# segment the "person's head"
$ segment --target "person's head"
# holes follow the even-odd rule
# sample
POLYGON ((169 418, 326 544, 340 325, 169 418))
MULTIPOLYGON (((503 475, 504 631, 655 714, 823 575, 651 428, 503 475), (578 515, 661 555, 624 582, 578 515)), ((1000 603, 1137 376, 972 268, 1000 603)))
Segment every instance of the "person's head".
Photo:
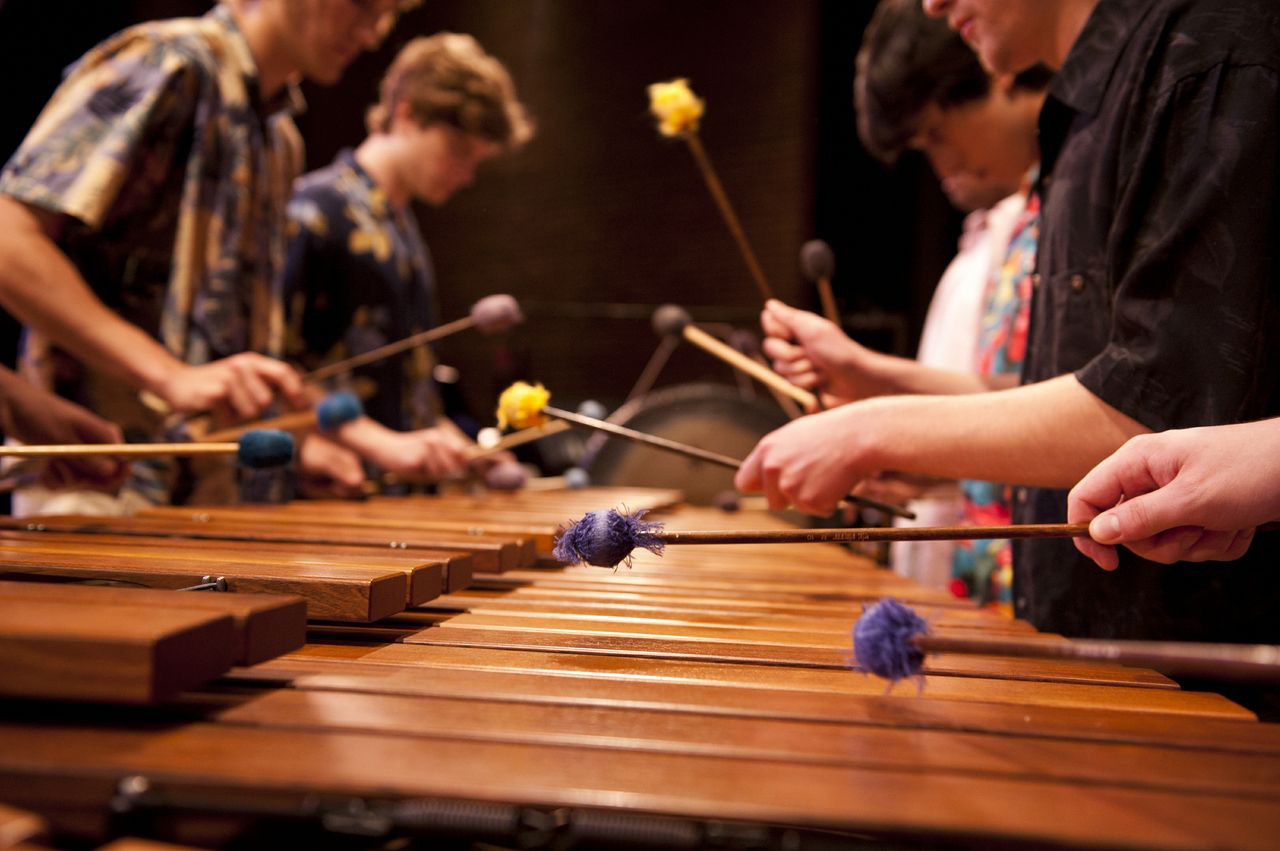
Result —
POLYGON ((924 11, 933 17, 946 19, 948 24, 979 56, 985 67, 995 73, 1016 73, 1041 63, 1057 68, 1065 49, 1074 39, 1071 22, 1081 23, 1097 0, 922 0, 924 11))
POLYGON ((274 91, 288 79, 300 76, 317 83, 328 85, 337 82, 351 62, 363 51, 375 49, 392 27, 399 13, 418 4, 422 0, 220 0, 229 7, 245 34, 268 92, 274 91))
POLYGON ((868 26, 857 60, 855 92, 860 137, 870 152, 889 163, 909 148, 925 153, 951 202, 962 210, 988 206, 1016 191, 1025 174, 1037 160, 1036 121, 1049 75, 1040 67, 1019 75, 989 75, 963 41, 942 22, 928 19, 917 0, 882 0, 868 26))
POLYGON ((456 191, 470 184, 479 164, 499 153, 518 149, 533 136, 533 123, 518 98, 511 77, 501 62, 486 53, 475 39, 465 34, 442 33, 412 40, 402 48, 381 80, 379 101, 369 109, 365 120, 370 134, 384 136, 384 148, 391 151, 397 180, 414 199, 437 205, 445 203, 456 191))

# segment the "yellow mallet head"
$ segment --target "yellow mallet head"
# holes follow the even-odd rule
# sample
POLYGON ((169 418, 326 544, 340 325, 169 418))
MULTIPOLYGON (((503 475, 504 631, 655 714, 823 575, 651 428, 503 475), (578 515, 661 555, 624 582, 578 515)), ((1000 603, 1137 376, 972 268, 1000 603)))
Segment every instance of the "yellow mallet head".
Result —
POLYGON ((496 413, 499 428, 526 429, 544 424, 548 419, 541 412, 549 401, 550 393, 540 384, 532 385, 520 380, 507 388, 500 396, 496 413))
POLYGON ((668 82, 652 84, 648 86, 651 113, 659 120, 658 129, 663 136, 674 137, 696 132, 704 110, 704 101, 696 97, 689 87, 687 79, 678 78, 668 82))

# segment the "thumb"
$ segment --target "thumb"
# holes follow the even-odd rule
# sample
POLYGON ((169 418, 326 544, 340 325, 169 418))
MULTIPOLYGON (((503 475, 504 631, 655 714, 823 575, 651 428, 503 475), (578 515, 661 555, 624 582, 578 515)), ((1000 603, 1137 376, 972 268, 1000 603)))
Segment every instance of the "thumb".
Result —
POLYGON ((1143 540, 1171 528, 1188 525, 1188 519, 1178 500, 1169 493, 1169 487, 1136 496, 1096 516, 1090 523, 1089 529, 1090 535, 1096 542, 1111 545, 1143 540))

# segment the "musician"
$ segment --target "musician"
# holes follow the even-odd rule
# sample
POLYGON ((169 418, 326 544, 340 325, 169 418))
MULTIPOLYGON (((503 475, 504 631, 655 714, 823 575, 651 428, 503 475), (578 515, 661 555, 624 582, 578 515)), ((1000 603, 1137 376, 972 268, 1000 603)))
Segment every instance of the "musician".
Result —
MULTIPOLYGON (((301 142, 291 116, 302 105, 295 84, 299 77, 333 83, 361 50, 375 45, 394 13, 397 0, 225 0, 204 17, 143 23, 108 39, 77 61, 0 177, 0 302, 30 327, 21 369, 47 388, 54 385, 132 433, 155 434, 158 417, 138 403, 138 391, 147 391, 174 412, 213 411, 238 419, 260 414, 278 394, 301 405, 299 379, 290 367, 275 359, 283 354, 284 320, 279 281, 284 251, 284 192, 301 165, 301 142)), ((156 502, 168 496, 169 477, 135 478, 134 493, 156 502)))
POLYGON ((1232 560, 1244 555, 1252 542, 1257 525, 1280 519, 1280 419, 1252 423, 1178 430, 1136 437, 1092 470, 1068 494, 1068 521, 1090 523, 1090 538, 1075 538, 1077 548, 1105 569, 1114 571, 1119 563, 1115 547, 1120 544, 1150 560, 1168 564, 1180 561, 1232 560))
MULTIPOLYGON (((970 392, 1016 385, 1023 353, 1038 224, 1038 204, 1027 204, 1038 158, 1036 122, 1050 74, 1040 66, 1017 75, 989 75, 961 39, 941 22, 927 17, 916 0, 882 0, 866 31, 858 57, 855 84, 859 134, 870 151, 891 162, 909 147, 925 153, 951 202, 962 209, 988 208, 969 214, 959 253, 940 281, 928 314, 917 361, 867 350, 818 316, 771 301, 761 318, 768 336, 764 344, 778 371, 802 386, 832 388, 846 401, 890 392, 970 392)), ((1007 541, 966 541, 956 545, 945 542, 911 542, 894 546, 894 559, 935 548, 946 558, 945 577, 932 576, 935 584, 947 584, 958 594, 1010 605, 1011 559, 1007 541)), ((951 505, 937 497, 912 503, 920 525, 950 525, 961 520, 983 526, 1010 522, 1004 485, 969 480, 951 505)))
MULTIPOLYGON (((439 207, 472 182, 478 167, 493 157, 520 149, 534 131, 507 69, 468 34, 442 33, 412 40, 403 47, 381 80, 379 101, 368 111, 368 135, 355 150, 342 150, 333 163, 298 180, 289 208, 291 235, 285 280, 297 316, 299 359, 312 366, 358 354, 439 324, 432 261, 410 204, 415 201, 439 207)), ((471 442, 441 413, 426 346, 407 355, 397 355, 358 369, 355 374, 373 382, 377 391, 364 404, 369 416, 341 429, 341 441, 384 470, 404 476, 435 479, 460 472, 466 464, 463 451, 471 442)))
MULTIPOLYGON (((1039 61, 1058 70, 1040 119, 1043 220, 1023 386, 1011 390, 941 397, 903 396, 871 399, 797 421, 764 439, 739 472, 740 487, 766 490, 772 503, 827 510, 852 484, 875 470, 894 469, 1016 482, 1015 522, 1063 520, 1066 489, 1132 436, 1154 430, 1229 422, 1280 414, 1276 358, 1279 219, 1275 211, 1280 97, 1280 10, 1261 0, 953 0, 928 0, 925 9, 949 19, 993 72, 1015 71, 1039 61)), ((1275 542, 1260 533, 1246 557, 1225 565, 1183 564, 1174 572, 1125 552, 1118 571, 1103 574, 1064 540, 1014 544, 1015 611, 1042 629, 1073 635, 1264 641, 1280 639, 1273 603, 1280 589, 1275 542)))

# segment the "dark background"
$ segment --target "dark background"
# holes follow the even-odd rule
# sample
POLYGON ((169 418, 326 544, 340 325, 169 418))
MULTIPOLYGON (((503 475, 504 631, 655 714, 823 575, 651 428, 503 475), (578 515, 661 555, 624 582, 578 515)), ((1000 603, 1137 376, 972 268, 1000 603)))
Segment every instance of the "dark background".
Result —
MULTIPOLYGON (((700 134, 776 294, 794 305, 817 309, 817 297, 796 266, 800 244, 818 236, 833 245, 837 261, 834 285, 847 329, 872 347, 911 354, 932 289, 953 250, 958 223, 923 161, 911 155, 891 171, 869 158, 857 141, 850 93, 854 58, 873 0, 625 0, 428 0, 404 18, 380 51, 360 57, 338 86, 304 88, 310 108, 300 121, 311 169, 363 138, 363 113, 393 52, 411 37, 444 29, 471 33, 508 66, 540 129, 533 142, 516 155, 484 165, 477 182, 443 208, 418 211, 436 263, 444 319, 459 317, 483 294, 509 291, 520 300, 530 321, 514 335, 497 341, 467 332, 439 346, 441 359, 462 369, 468 401, 480 411, 515 373, 542 380, 565 405, 591 396, 613 406, 623 398, 657 345, 648 320, 657 304, 679 302, 715 331, 731 324, 756 329, 760 297, 684 143, 659 137, 648 114, 646 84, 684 75, 708 106, 700 134)), ((0 78, 6 81, 6 109, 0 123, 0 156, 7 160, 59 80, 61 69, 106 35, 142 19, 204 13, 209 0, 0 0, 0 78)), ((703 379, 731 381, 728 369, 683 346, 662 373, 660 385, 703 379)), ((10 323, 0 339, 9 362, 17 332, 10 323)))

